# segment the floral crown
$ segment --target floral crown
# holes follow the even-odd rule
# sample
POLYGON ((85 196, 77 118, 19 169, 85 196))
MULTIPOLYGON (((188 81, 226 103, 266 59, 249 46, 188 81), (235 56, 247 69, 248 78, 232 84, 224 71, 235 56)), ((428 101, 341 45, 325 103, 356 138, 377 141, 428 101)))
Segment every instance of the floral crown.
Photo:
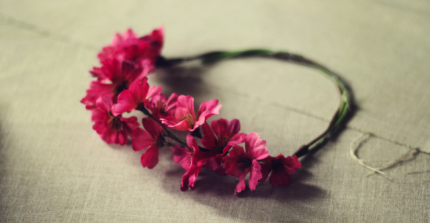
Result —
POLYGON ((322 146, 346 119, 350 109, 350 96, 344 83, 332 72, 323 66, 296 54, 258 49, 239 51, 220 51, 207 53, 193 57, 166 59, 160 55, 163 44, 163 28, 153 30, 151 34, 139 38, 130 28, 122 34, 116 34, 109 45, 103 48, 98 55, 101 65, 93 68, 90 72, 97 80, 91 81, 90 86, 81 102, 91 111, 91 119, 94 123, 93 128, 106 143, 125 145, 130 139, 134 151, 145 150, 141 156, 142 166, 151 169, 157 166, 159 149, 166 147, 171 147, 174 162, 181 165, 186 171, 182 178, 181 190, 194 188, 194 184, 203 166, 222 175, 231 175, 239 179, 234 195, 246 189, 245 179, 249 172, 248 187, 254 191, 258 183, 263 182, 268 178, 273 186, 288 185, 291 177, 302 165, 297 159, 322 146), (148 76, 157 68, 176 66, 189 61, 199 60, 204 64, 211 64, 226 59, 244 57, 264 57, 292 62, 315 68, 321 71, 335 83, 341 95, 341 102, 328 127, 323 133, 310 142, 302 146, 291 156, 270 156, 264 140, 255 132, 247 134, 240 132, 241 125, 238 119, 228 120, 221 118, 207 123, 207 119, 218 114, 222 106, 217 99, 206 101, 200 104, 196 115, 195 111, 194 98, 188 95, 180 95, 173 93, 169 96, 163 95, 161 86, 148 86, 148 76), (141 120, 143 128, 140 127, 137 117, 123 117, 122 114, 134 110, 141 111, 146 117, 141 120), (188 132, 185 140, 179 138, 170 129, 188 132), (200 147, 196 138, 200 141, 200 147))

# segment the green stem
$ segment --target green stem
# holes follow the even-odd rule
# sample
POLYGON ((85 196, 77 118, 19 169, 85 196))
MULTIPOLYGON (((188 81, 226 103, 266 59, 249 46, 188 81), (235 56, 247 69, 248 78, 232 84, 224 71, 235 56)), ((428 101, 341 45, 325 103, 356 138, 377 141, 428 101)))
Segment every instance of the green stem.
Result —
POLYGON ((157 62, 157 66, 164 67, 169 67, 193 60, 200 60, 204 65, 208 64, 212 64, 223 60, 237 58, 255 57, 272 58, 296 63, 314 68, 320 71, 336 85, 340 94, 340 104, 329 124, 326 130, 317 137, 299 148, 294 154, 298 157, 303 156, 314 150, 324 144, 338 128, 338 127, 344 123, 351 109, 351 103, 350 95, 346 86, 336 74, 324 66, 310 60, 300 55, 279 51, 273 51, 262 49, 249 49, 251 50, 235 51, 219 51, 207 53, 192 57, 168 59, 160 57, 157 62))

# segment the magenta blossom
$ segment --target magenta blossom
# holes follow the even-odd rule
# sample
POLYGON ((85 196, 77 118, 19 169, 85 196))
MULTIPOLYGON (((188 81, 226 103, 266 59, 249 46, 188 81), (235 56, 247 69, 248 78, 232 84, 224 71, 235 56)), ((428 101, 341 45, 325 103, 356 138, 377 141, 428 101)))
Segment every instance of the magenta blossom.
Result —
POLYGON ((98 81, 91 81, 90 84, 90 89, 87 90, 87 95, 83 98, 82 98, 80 102, 85 105, 87 110, 91 110, 97 108, 96 102, 98 98, 103 97, 109 97, 112 101, 114 94, 112 90, 112 86, 109 84, 104 84, 98 81))
POLYGON ((206 149, 210 150, 210 152, 196 152, 195 156, 201 156, 203 161, 203 157, 210 158, 206 164, 207 169, 218 171, 217 172, 221 174, 224 170, 221 165, 222 161, 222 157, 227 153, 232 146, 237 145, 243 142, 247 134, 239 133, 240 129, 240 123, 238 119, 234 119, 230 121, 221 118, 221 119, 211 121, 211 127, 206 123, 202 124, 202 129, 204 135, 201 140, 202 143, 206 149))
POLYGON ((124 145, 127 141, 129 136, 131 136, 133 132, 133 129, 139 126, 139 124, 136 117, 125 118, 112 115, 111 110, 112 104, 112 100, 108 97, 102 97, 97 100, 96 104, 97 108, 93 109, 91 118, 95 123, 93 127, 103 140, 110 144, 114 143, 124 145))
POLYGON ((264 182, 267 178, 271 171, 271 175, 268 181, 274 186, 278 186, 282 184, 285 186, 289 185, 290 180, 289 176, 296 173, 301 166, 301 164, 296 156, 290 157, 292 156, 285 157, 281 154, 276 157, 269 156, 263 160, 263 164, 261 164, 262 168, 261 170, 262 174, 262 178, 258 182, 264 182))
POLYGON ((187 170, 189 169, 191 165, 191 161, 193 154, 194 151, 191 151, 177 144, 174 146, 173 146, 171 150, 173 154, 173 159, 175 163, 180 164, 181 164, 184 169, 187 170))
POLYGON ((208 158, 197 156, 196 155, 201 150, 191 134, 189 134, 186 138, 188 149, 182 147, 178 145, 174 146, 172 149, 174 156, 174 162, 182 165, 182 166, 187 172, 182 176, 181 190, 185 191, 189 187, 194 188, 194 184, 197 177, 200 171, 208 159, 208 158))
POLYGON ((102 61, 113 58, 121 60, 126 60, 138 64, 145 60, 149 60, 152 65, 156 65, 155 64, 157 57, 161 54, 161 50, 163 45, 164 32, 162 27, 154 30, 151 34, 138 38, 136 34, 130 29, 126 30, 122 35, 117 33, 112 40, 111 45, 103 48, 101 53, 98 54, 98 58, 102 61))
POLYGON ((120 61, 111 59, 103 62, 102 67, 97 69, 97 72, 93 71, 96 69, 95 67, 92 72, 94 76, 98 77, 99 81, 92 81, 90 84, 90 88, 87 92, 87 95, 80 102, 86 105, 86 109, 90 110, 95 108, 95 103, 98 98, 107 96, 110 97, 113 102, 116 103, 118 95, 124 90, 128 89, 131 83, 137 79, 146 76, 149 71, 149 67, 140 67, 128 62, 124 61, 120 61))
POLYGON ((178 96, 176 93, 172 93, 170 97, 168 99, 164 94, 160 93, 159 95, 156 95, 151 98, 151 100, 147 100, 145 104, 145 108, 146 107, 151 111, 152 115, 158 119, 163 118, 165 118, 174 114, 176 110, 176 105, 178 96))
POLYGON ((134 151, 139 151, 145 149, 147 150, 141 155, 141 162, 143 167, 147 167, 151 170, 158 162, 158 153, 159 147, 164 146, 163 130, 161 126, 156 123, 156 122, 149 118, 143 118, 142 121, 143 127, 146 129, 144 130, 140 128, 135 128, 133 133, 132 142, 132 147, 134 151))
POLYGON ((160 56, 164 41, 164 31, 163 27, 160 27, 160 28, 153 30, 151 34, 141 37, 140 39, 144 40, 149 42, 149 43, 145 52, 141 53, 140 52, 140 56, 144 58, 148 58, 152 63, 153 64, 155 64, 158 57, 160 56))
POLYGON ((122 44, 128 40, 137 39, 137 34, 132 31, 134 30, 130 29, 126 29, 128 30, 124 31, 122 35, 120 33, 116 33, 114 37, 111 42, 111 45, 107 47, 110 47, 116 49, 116 48, 120 48, 122 44))
POLYGON ((236 187, 235 191, 235 195, 245 189, 245 178, 248 173, 250 173, 249 182, 248 182, 250 190, 255 190, 258 183, 258 180, 262 178, 261 167, 258 161, 262 160, 268 156, 268 151, 266 148, 266 141, 259 138, 259 134, 253 132, 245 137, 245 152, 243 147, 237 145, 233 147, 233 148, 228 155, 224 157, 224 168, 226 169, 225 173, 233 175, 239 178, 239 182, 236 187))
POLYGON ((199 108, 197 118, 194 111, 194 97, 188 96, 180 95, 177 100, 175 115, 173 116, 169 116, 166 118, 161 118, 162 123, 169 127, 177 130, 184 131, 192 132, 206 121, 210 117, 218 114, 222 106, 220 103, 218 106, 218 100, 216 99, 208 101, 202 103, 199 108))
POLYGON ((141 78, 148 75, 152 68, 150 63, 148 60, 144 61, 140 64, 135 64, 129 61, 118 59, 112 58, 101 61, 101 67, 95 67, 89 72, 96 78, 103 83, 111 83, 115 85, 119 85, 124 84, 125 80, 129 84, 138 78, 141 78))
POLYGON ((163 87, 149 87, 146 76, 141 79, 136 79, 130 86, 128 90, 125 90, 119 94, 118 99, 118 103, 113 106, 112 111, 113 114, 116 115, 122 114, 122 113, 131 111, 139 107, 139 106, 143 106, 147 99, 152 97, 161 93, 163 87))
POLYGON ((201 141, 207 151, 202 151, 190 133, 187 137, 187 145, 194 151, 191 157, 190 165, 187 171, 182 178, 181 190, 186 190, 189 186, 193 189, 195 180, 204 165, 211 170, 215 170, 218 174, 224 175, 225 169, 221 166, 222 158, 232 146, 242 143, 247 135, 243 133, 239 133, 240 129, 240 122, 236 118, 229 123, 226 119, 219 119, 211 122, 212 129, 206 122, 202 125, 204 136, 201 141))
POLYGON ((192 154, 190 154, 192 157, 190 161, 190 165, 186 173, 182 176, 181 190, 185 191, 189 188, 188 187, 194 188, 194 184, 196 179, 197 178, 200 171, 207 160, 207 158, 199 156, 195 156, 200 152, 201 152, 197 143, 191 134, 188 134, 186 138, 187 144, 187 146, 193 150, 195 152, 192 154))

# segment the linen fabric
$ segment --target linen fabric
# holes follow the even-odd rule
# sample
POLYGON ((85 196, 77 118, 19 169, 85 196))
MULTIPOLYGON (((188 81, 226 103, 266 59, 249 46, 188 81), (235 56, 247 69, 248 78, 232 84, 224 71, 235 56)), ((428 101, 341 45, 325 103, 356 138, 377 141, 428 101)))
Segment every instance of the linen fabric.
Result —
MULTIPOLYGON (((426 1, 385 0, 371 1, 310 0, 202 1, 193 0, 175 1, 158 0, 136 1, 84 1, 0 0, 0 222, 430 222, 430 62, 430 3, 426 1), (233 193, 238 180, 233 177, 222 177, 204 168, 196 181, 196 189, 185 192, 180 191, 181 177, 186 171, 174 163, 169 148, 160 149, 159 164, 151 170, 141 167, 140 153, 132 151, 131 145, 111 146, 104 143, 93 129, 89 111, 79 102, 92 79, 88 72, 94 66, 99 66, 96 56, 103 46, 108 44, 115 33, 131 28, 142 36, 161 25, 165 27, 165 44, 162 53, 166 58, 195 55, 214 50, 238 50, 252 48, 286 50, 303 55, 327 66, 344 78, 352 88, 356 105, 355 114, 342 132, 314 155, 301 158, 302 166, 288 187, 273 187, 267 182, 259 184, 254 192, 247 190, 235 197, 233 193), (356 153, 369 165, 379 167, 386 165, 410 151, 399 164, 385 170, 385 175, 373 174, 350 157, 350 146, 353 141, 367 132, 373 134, 356 153)), ((223 106, 218 117, 240 119, 242 132, 258 132, 272 156, 292 154, 300 147, 324 131, 339 102, 337 91, 333 84, 318 71, 298 65, 267 59, 253 58, 225 61, 209 67, 189 66, 160 70, 149 77, 150 86, 162 86, 165 94, 175 93, 195 96, 196 104, 217 98, 223 106)))

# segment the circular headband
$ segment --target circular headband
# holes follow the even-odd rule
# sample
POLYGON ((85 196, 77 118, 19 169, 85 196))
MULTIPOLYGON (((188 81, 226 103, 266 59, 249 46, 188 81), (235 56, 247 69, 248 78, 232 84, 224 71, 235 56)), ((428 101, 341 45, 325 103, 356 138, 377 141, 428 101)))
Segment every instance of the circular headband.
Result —
POLYGON ((139 37, 130 29, 121 34, 116 34, 109 45, 103 48, 98 55, 101 66, 93 68, 90 72, 97 80, 92 81, 86 95, 81 101, 91 113, 91 118, 94 123, 93 128, 106 143, 124 145, 131 140, 133 151, 144 151, 141 156, 142 166, 151 169, 157 165, 159 149, 170 146, 173 155, 173 160, 186 170, 182 178, 181 189, 194 188, 194 183, 203 167, 215 171, 221 175, 231 175, 240 179, 233 194, 241 193, 246 187, 245 178, 249 174, 248 185, 251 190, 255 190, 258 183, 263 182, 268 178, 273 186, 288 185, 291 177, 301 166, 298 158, 317 150, 344 124, 351 110, 351 96, 344 82, 333 72, 327 68, 302 56, 290 53, 258 49, 238 51, 216 51, 192 57, 166 59, 161 56, 164 33, 162 27, 147 35, 139 37), (207 122, 208 118, 218 114, 222 106, 216 99, 201 103, 196 115, 193 96, 173 94, 167 96, 161 93, 162 87, 148 85, 148 76, 157 68, 166 68, 179 65, 191 61, 201 61, 202 65, 212 64, 223 60, 248 57, 271 58, 294 63, 314 68, 320 71, 336 85, 340 94, 340 103, 326 130, 314 139, 302 146, 292 156, 270 156, 266 147, 266 142, 255 132, 247 134, 240 132, 240 123, 239 119, 227 120, 222 118, 207 122), (122 114, 136 110, 145 114, 140 126, 136 116, 124 117, 122 114), (189 133, 184 140, 173 133, 172 129, 189 133))

